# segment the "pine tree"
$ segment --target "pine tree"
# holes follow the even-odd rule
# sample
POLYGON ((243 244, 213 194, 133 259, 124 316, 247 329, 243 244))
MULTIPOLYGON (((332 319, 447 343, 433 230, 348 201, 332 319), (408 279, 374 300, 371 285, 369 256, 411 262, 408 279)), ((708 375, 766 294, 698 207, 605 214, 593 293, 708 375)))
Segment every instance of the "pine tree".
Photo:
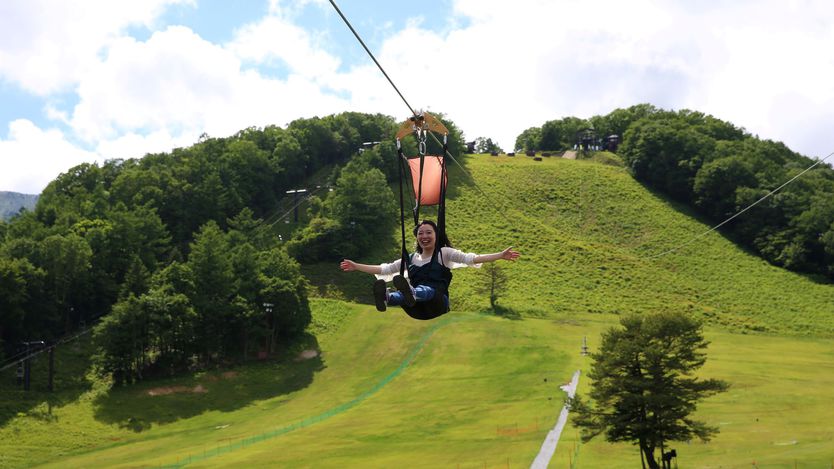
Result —
POLYGON ((603 334, 600 350, 592 354, 593 364, 589 376, 593 381, 590 396, 593 406, 577 396, 568 402, 574 414, 573 423, 582 429, 582 438, 586 441, 604 432, 607 442, 635 442, 639 447, 644 468, 657 469, 661 467, 655 459, 655 450, 659 449, 662 456, 665 452, 665 444, 670 441, 685 441, 695 437, 707 442, 719 429, 688 417, 696 410, 697 402, 708 396, 727 390, 728 384, 722 380, 696 378, 694 374, 706 361, 705 349, 708 343, 703 336, 700 322, 679 313, 660 313, 643 316, 633 315, 621 319, 622 328, 611 328, 603 334))

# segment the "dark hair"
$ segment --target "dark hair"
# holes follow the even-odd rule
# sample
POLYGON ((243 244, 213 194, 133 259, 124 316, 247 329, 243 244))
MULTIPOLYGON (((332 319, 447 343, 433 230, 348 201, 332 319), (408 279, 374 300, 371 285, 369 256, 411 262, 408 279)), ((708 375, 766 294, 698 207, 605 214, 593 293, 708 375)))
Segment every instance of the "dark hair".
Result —
MULTIPOLYGON (((434 221, 428 220, 422 220, 414 227, 413 232, 415 238, 420 227, 424 225, 428 225, 432 227, 435 233, 436 237, 435 251, 440 252, 441 247, 453 247, 447 235, 443 234, 443 239, 439 238, 439 231, 437 226, 434 221)), ((421 246, 417 242, 416 247, 416 251, 421 254, 423 251, 421 246)))

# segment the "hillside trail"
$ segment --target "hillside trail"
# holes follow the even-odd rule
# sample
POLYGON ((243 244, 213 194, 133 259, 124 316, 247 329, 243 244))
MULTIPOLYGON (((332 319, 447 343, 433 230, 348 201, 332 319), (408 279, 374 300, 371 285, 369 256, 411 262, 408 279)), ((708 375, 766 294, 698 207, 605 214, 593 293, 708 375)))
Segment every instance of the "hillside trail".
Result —
MULTIPOLYGON (((547 469, 548 466, 554 454, 561 434, 564 427, 567 422, 568 412, 567 406, 563 406, 556 424, 553 429, 549 431, 543 443, 539 452, 530 467, 532 469, 547 469)), ((575 371, 569 384, 559 387, 567 393, 570 398, 574 397, 577 387, 580 374, 580 370, 575 371)))

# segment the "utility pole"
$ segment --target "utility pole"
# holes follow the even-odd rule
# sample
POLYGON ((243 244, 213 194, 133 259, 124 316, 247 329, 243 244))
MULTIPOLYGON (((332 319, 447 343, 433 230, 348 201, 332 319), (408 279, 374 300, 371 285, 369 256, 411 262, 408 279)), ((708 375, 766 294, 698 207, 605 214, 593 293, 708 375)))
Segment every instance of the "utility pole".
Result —
POLYGON ((23 379, 24 391, 29 391, 31 386, 31 364, 30 351, 32 350, 32 346, 38 345, 42 346, 46 345, 44 341, 33 341, 29 342, 23 342, 26 348, 26 352, 24 362, 24 373, 23 379))
POLYGON ((28 357, 29 350, 27 346, 27 357, 24 362, 24 391, 29 391, 31 382, 31 363, 28 357))
POLYGON ((275 326, 275 320, 272 314, 274 305, 273 303, 265 302, 264 301, 263 306, 265 310, 268 321, 269 326, 270 334, 269 340, 267 346, 267 354, 272 354, 274 346, 275 326))
POLYGON ((49 393, 54 391, 54 357, 55 347, 53 346, 49 348, 48 355, 49 368, 48 389, 49 393))
POLYGON ((299 194, 303 194, 308 191, 305 189, 294 189, 286 191, 287 194, 293 194, 294 218, 294 223, 298 223, 299 219, 298 212, 298 200, 299 194))
POLYGON ((371 141, 369 142, 363 142, 361 147, 357 150, 361 153, 369 149, 371 149, 377 145, 381 143, 382 142, 376 141, 371 141))

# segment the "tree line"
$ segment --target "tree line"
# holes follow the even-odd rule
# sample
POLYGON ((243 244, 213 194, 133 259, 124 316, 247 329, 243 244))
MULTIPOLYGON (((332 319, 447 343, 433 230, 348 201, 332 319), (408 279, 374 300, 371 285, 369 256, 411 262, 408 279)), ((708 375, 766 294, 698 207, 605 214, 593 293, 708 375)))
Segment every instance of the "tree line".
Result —
MULTIPOLYGON (((103 318, 94 328, 99 368, 125 382, 141 378, 147 372, 205 365, 220 360, 244 358, 258 351, 268 351, 303 332, 310 319, 306 281, 300 273, 299 262, 321 261, 369 247, 381 233, 389 234, 395 221, 394 197, 389 185, 397 176, 394 137, 398 124, 392 117, 376 114, 346 113, 293 121, 285 127, 247 128, 227 138, 202 137, 194 145, 136 159, 113 159, 100 164, 81 164, 60 175, 45 188, 34 210, 22 212, 7 222, 0 222, 0 358, 13 355, 22 341, 53 340, 103 318), (310 198, 312 221, 283 244, 264 219, 277 212, 287 191, 314 180, 333 189, 327 196, 310 198), (383 142, 361 153, 363 142, 383 142)), ((464 148, 460 132, 449 122, 456 133, 451 140, 455 152, 464 148)))
MULTIPOLYGON (((659 109, 649 104, 641 104, 585 120, 573 117, 549 121, 538 127, 525 130, 517 139, 517 148, 537 150, 555 150, 572 148, 578 131, 592 127, 598 135, 619 135, 623 139, 618 152, 634 177, 655 190, 691 207, 716 224, 747 207, 812 165, 814 160, 791 150, 782 143, 753 136, 742 128, 700 112, 688 110, 672 111, 659 109)), ((795 271, 834 278, 834 205, 830 202, 834 193, 834 171, 823 163, 722 228, 724 233, 773 264, 795 271)))

